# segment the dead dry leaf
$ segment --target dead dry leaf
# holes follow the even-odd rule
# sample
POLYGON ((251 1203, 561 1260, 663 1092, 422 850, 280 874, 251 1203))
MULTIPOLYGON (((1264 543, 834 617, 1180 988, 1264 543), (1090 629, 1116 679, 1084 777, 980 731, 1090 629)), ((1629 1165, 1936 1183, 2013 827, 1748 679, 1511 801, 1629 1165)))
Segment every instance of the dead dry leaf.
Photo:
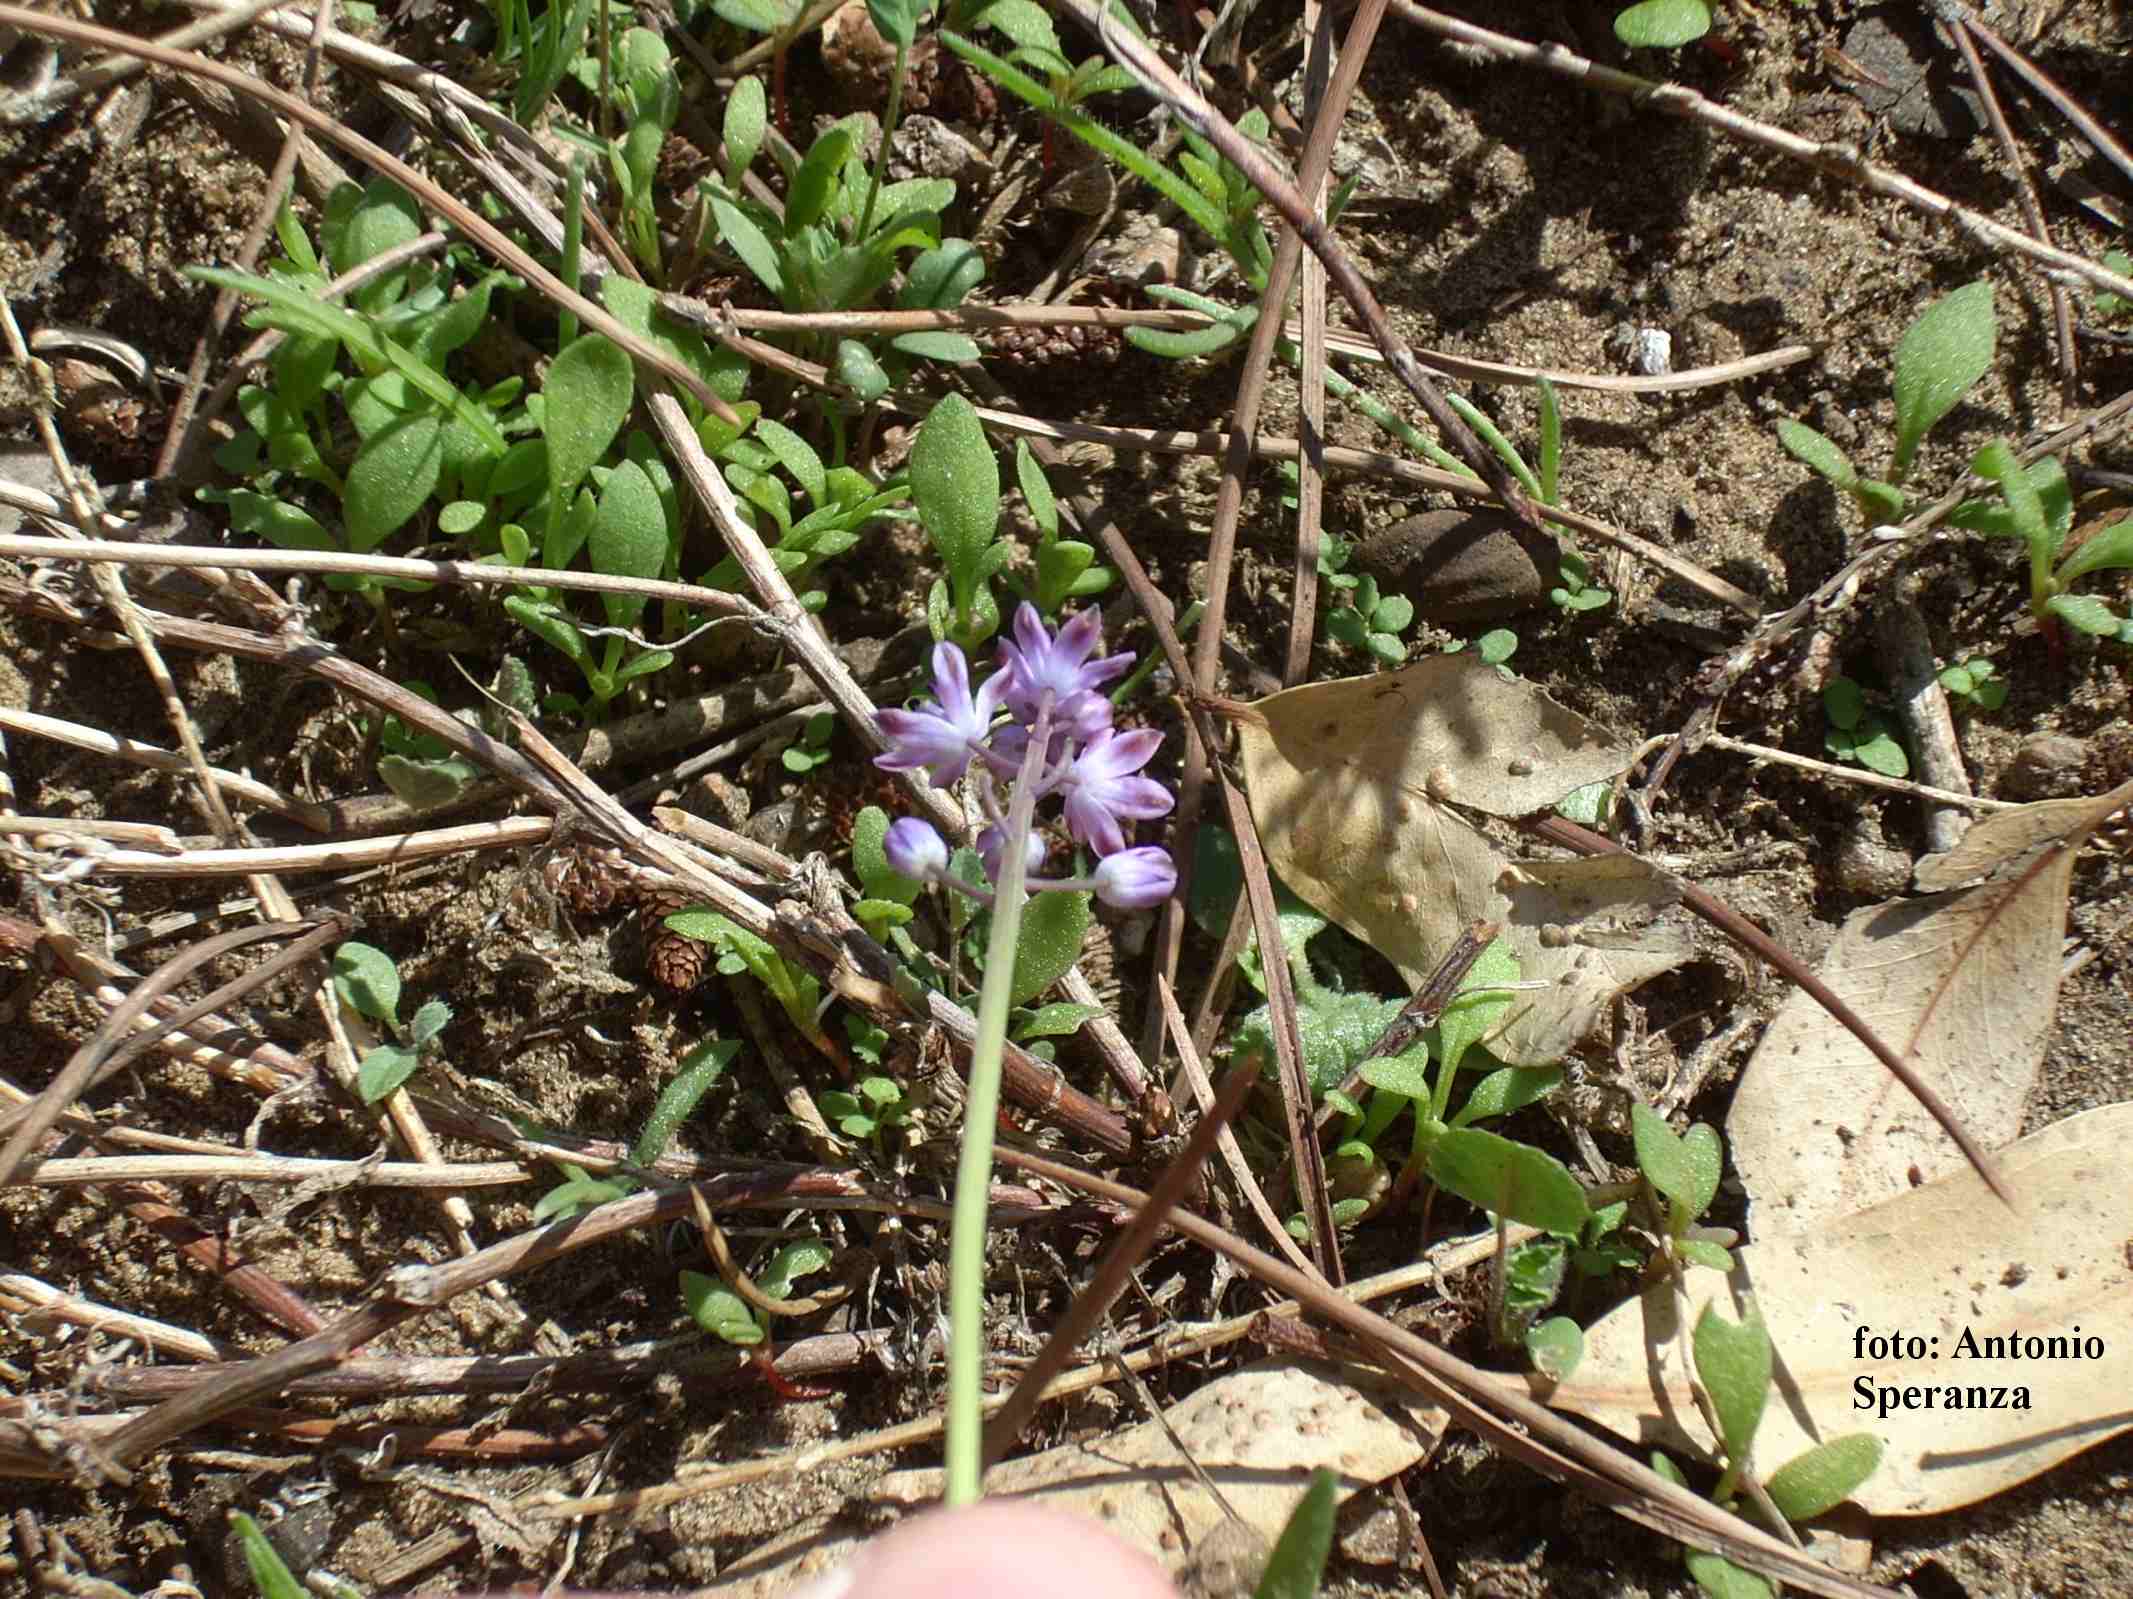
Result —
MULTIPOLYGON (((1714 1298, 1722 1315, 1739 1319, 1731 1287, 1753 1292, 1776 1349, 1775 1387, 1753 1453, 1766 1475, 1823 1439, 1871 1431, 1886 1443, 1883 1464, 1853 1499, 1876 1515, 1924 1515, 1958 1508, 2013 1486, 2133 1425, 2133 1104, 2119 1103, 2069 1118, 2004 1150, 2001 1159, 2024 1208, 2015 1215, 1968 1168, 1814 1231, 1758 1241, 1738 1250, 1735 1277, 1691 1269, 1688 1326, 1714 1298), (1969 1358, 2006 1338, 2079 1340, 2083 1354, 2066 1358, 1969 1358), (1863 1355, 1860 1339, 1899 1334, 1920 1339, 1924 1359, 1863 1355), (1911 1405, 1882 1412, 1891 1394, 1911 1405), (1951 1388, 1961 1393, 1961 1408, 1947 1408, 1951 1388)), ((1585 1361, 1548 1401, 1650 1445, 1705 1454, 1711 1441, 1687 1387, 1672 1295, 1664 1285, 1609 1314, 1588 1331, 1585 1361)))
MULTIPOLYGON (((1819 967, 1821 977, 1911 1063, 1988 1151, 2016 1136, 2055 1010, 2073 847, 2123 801, 2124 790, 2098 799, 2044 802, 1988 817, 1920 878, 1937 885, 1994 872, 1977 886, 1854 912, 1819 967)), ((1739 1085, 1726 1125, 1734 1162, 1751 1198, 1758 1236, 1822 1225, 1964 1164, 1964 1158, 1926 1111, 1867 1049, 1806 993, 1794 991, 1769 1027, 1739 1085)))
MULTIPOLYGON (((1203 1469, 1240 1520, 1270 1546, 1291 1514, 1312 1470, 1322 1466, 1339 1473, 1341 1498, 1406 1469, 1426 1456, 1445 1427, 1445 1412, 1391 1389, 1365 1385, 1346 1372, 1304 1363, 1262 1362, 1216 1379, 1165 1411, 1177 1443, 1152 1419, 1112 1435, 1005 1462, 986 1474, 986 1495, 1012 1495, 1096 1520, 1180 1577, 1191 1568, 1210 1534, 1228 1524, 1229 1516, 1180 1457, 1180 1444, 1203 1469)), ((877 1487, 876 1496, 915 1506, 935 1502, 943 1489, 940 1470, 894 1472, 877 1487)))
POLYGON ((1242 723, 1243 760, 1253 811, 1271 865, 1292 891, 1395 962, 1410 983, 1420 985, 1475 918, 1500 922, 1526 979, 1552 985, 1539 994, 1524 994, 1488 1047, 1508 1064, 1545 1064, 1559 1059, 1584 1035, 1615 995, 1687 959, 1693 945, 1670 918, 1680 889, 1666 874, 1630 856, 1516 865, 1453 807, 1512 818, 1547 808, 1574 789, 1613 777, 1627 765, 1627 751, 1587 720, 1549 701, 1539 690, 1463 653, 1433 657, 1398 672, 1290 689, 1256 703, 1263 724, 1242 723))

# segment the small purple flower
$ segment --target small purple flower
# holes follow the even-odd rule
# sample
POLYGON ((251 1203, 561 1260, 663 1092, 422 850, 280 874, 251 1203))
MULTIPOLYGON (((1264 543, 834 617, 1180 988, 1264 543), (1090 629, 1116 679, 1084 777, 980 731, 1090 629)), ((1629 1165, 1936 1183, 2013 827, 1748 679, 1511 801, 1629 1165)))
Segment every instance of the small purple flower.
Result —
POLYGON ((893 822, 887 830, 883 840, 883 853, 892 869, 904 876, 920 882, 929 882, 947 872, 950 859, 948 848, 938 832, 927 822, 915 817, 906 817, 893 822))
POLYGON ((1025 602, 1019 607, 1013 625, 1014 643, 1002 642, 1000 658, 1007 682, 1003 698, 1011 713, 1025 726, 1033 723, 1044 693, 1049 690, 1053 703, 1053 727, 1072 739, 1088 741, 1111 725, 1111 706, 1099 689, 1131 668, 1134 657, 1129 653, 1090 660, 1101 644, 1101 614, 1086 608, 1066 620, 1055 635, 1048 631, 1035 607, 1025 602))
MULTIPOLYGON (((999 827, 991 826, 981 832, 978 839, 978 848, 987 878, 997 884, 1004 863, 1005 845, 1004 831, 999 827)), ((1046 853, 1046 845, 1041 836, 1032 831, 1025 840, 1025 873, 1033 873, 1041 869, 1046 853)))
POLYGON ((1172 795, 1155 780, 1133 775, 1154 756, 1163 735, 1153 730, 1137 730, 1122 734, 1107 729, 1088 742, 1061 781, 1066 819, 1071 836, 1091 846, 1100 856, 1109 856, 1125 848, 1120 819, 1147 819, 1167 814, 1174 803, 1172 795))
POLYGON ((931 709, 914 711, 883 709, 878 720, 890 741, 890 749, 874 759, 878 768, 894 771, 925 768, 935 786, 947 788, 960 779, 989 734, 992 722, 1007 688, 1006 673, 995 671, 972 696, 964 654, 958 646, 944 641, 935 646, 932 658, 935 699, 931 709))
POLYGON ((1095 894, 1107 904, 1122 909, 1149 909, 1168 900, 1177 887, 1177 871, 1169 853, 1159 846, 1142 846, 1117 851, 1100 860, 1093 873, 1095 894))

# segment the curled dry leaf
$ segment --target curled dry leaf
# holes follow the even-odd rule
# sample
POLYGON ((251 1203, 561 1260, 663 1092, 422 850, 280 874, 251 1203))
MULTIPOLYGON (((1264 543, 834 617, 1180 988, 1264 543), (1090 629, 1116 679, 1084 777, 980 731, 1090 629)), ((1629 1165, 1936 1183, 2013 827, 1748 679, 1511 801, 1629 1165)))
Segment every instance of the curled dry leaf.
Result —
POLYGON ((1438 656, 1389 674, 1298 687, 1256 702, 1259 720, 1242 723, 1243 760, 1255 820, 1272 867, 1294 892, 1392 960, 1411 984, 1421 983, 1475 918, 1501 922, 1526 980, 1548 982, 1546 991, 1523 994, 1489 1048, 1508 1064, 1545 1064, 1557 1060, 1588 1031, 1615 995, 1687 959, 1692 945, 1671 917, 1680 889, 1667 874, 1629 856, 1514 865, 1458 808, 1511 818, 1548 808, 1573 790, 1617 775, 1629 753, 1592 722, 1550 701, 1537 689, 1463 653, 1438 656))
MULTIPOLYGON (((1775 1387, 1753 1450, 1758 1469, 1767 1474, 1820 1441, 1863 1430, 1883 1438, 1883 1464, 1852 1498, 1875 1515, 1930 1515, 1988 1498, 2133 1425, 2133 1104, 2116 1104, 2071 1117, 2002 1151, 2003 1167, 2024 1207, 2016 1215, 1968 1168, 1812 1231, 1759 1241, 1738 1250, 1734 1285, 1753 1292, 1776 1349, 1775 1387)), ((1547 1400, 1653 1446, 1704 1453, 1712 1443, 1686 1385, 1676 1303, 1666 1283, 1612 1312, 1587 1332, 1585 1361, 1547 1400)), ((1686 1326, 1715 1298, 1722 1315, 1738 1318, 1725 1275, 1691 1268, 1686 1326)))
MULTIPOLYGON (((1910 1061, 1988 1150, 2018 1133, 2027 1094, 2040 1066, 2057 996, 2068 887, 2076 845, 2133 794, 2130 785, 2095 799, 2048 801, 1997 814, 1973 826, 1954 850, 1925 862, 1917 876, 1923 886, 1944 888, 1990 872, 1977 886, 1871 907, 1851 915, 1821 965, 1820 975, 1910 1061)), ((1758 1236, 1814 1227, 1888 1197, 1964 1164, 1964 1158, 1907 1090, 1811 997, 1795 990, 1767 1031, 1738 1087, 1727 1125, 1734 1162, 1753 1202, 1758 1236)))

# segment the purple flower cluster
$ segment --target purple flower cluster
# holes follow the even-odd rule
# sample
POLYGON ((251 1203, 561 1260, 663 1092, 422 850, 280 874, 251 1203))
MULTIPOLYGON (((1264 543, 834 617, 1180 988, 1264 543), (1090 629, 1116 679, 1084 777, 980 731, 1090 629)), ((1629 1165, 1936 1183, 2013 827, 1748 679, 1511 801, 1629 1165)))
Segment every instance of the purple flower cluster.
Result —
MULTIPOLYGON (((934 700, 917 711, 885 710, 879 716, 891 746, 875 763, 891 771, 925 770, 936 787, 950 787, 974 770, 974 789, 990 823, 977 840, 987 875, 997 881, 1004 851, 1006 808, 996 780, 1015 781, 1039 723, 1048 729, 1037 773, 1037 800, 1059 795, 1069 834, 1100 857, 1091 877, 1080 879, 1029 878, 1029 889, 1087 889, 1114 907, 1143 908, 1159 904, 1175 890, 1177 872, 1167 851, 1156 846, 1127 847, 1123 823, 1165 815, 1174 802, 1166 788, 1139 773, 1160 746, 1161 734, 1145 730, 1117 732, 1104 686, 1130 669, 1132 655, 1101 656, 1101 617, 1093 610, 1080 611, 1051 633, 1034 607, 1025 603, 1017 611, 1010 640, 1000 645, 999 666, 973 692, 964 652, 954 643, 938 643, 932 655, 934 700)), ((891 825, 883 846, 891 866, 915 880, 951 882, 948 846, 929 824, 907 817, 891 825)), ((1025 842, 1027 867, 1033 875, 1042 868, 1046 847, 1034 831, 1025 842)))

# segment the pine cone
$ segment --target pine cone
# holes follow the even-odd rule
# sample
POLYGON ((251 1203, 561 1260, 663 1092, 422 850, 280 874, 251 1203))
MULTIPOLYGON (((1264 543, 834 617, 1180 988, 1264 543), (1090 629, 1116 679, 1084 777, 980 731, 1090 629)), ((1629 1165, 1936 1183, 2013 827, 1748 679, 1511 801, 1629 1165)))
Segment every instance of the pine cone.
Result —
MULTIPOLYGON (((1042 327, 1010 327, 995 331, 991 341, 993 352, 1013 364, 1033 368, 1060 362, 1091 362, 1109 366, 1117 361, 1127 347, 1121 329, 1090 324, 1042 327)), ((1134 286, 1114 279, 1090 279, 1069 293, 1072 302, 1114 308, 1129 304, 1135 296, 1134 286)))
POLYGON ((555 855, 543 867, 543 878, 548 889, 580 916, 601 916, 614 908, 625 881, 611 863, 595 852, 581 849, 555 855))
POLYGON ((645 893, 638 903, 638 914, 645 936, 647 969, 653 983, 675 994, 688 993, 703 980, 711 954, 709 946, 664 926, 666 918, 696 902, 689 895, 678 890, 656 890, 645 893))

